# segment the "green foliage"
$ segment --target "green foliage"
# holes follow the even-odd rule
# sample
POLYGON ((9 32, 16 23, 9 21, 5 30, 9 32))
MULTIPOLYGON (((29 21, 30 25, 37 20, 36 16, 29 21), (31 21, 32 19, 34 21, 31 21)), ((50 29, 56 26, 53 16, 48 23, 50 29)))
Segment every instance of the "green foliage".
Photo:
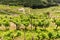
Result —
POLYGON ((48 37, 47 33, 43 32, 42 31, 39 35, 40 39, 46 39, 44 38, 48 39, 48 37))
POLYGON ((48 19, 44 20, 44 27, 48 27, 50 23, 48 19))
POLYGON ((23 21, 22 24, 23 24, 27 27, 29 25, 29 21, 23 21))
POLYGON ((14 18, 13 18, 12 22, 14 22, 17 26, 22 24, 21 23, 21 22, 20 18, 16 17, 14 18))
POLYGON ((60 19, 56 19, 56 25, 59 26, 60 26, 60 19))
POLYGON ((0 0, 0 4, 11 5, 21 5, 30 7, 34 6, 38 6, 43 7, 47 6, 51 5, 49 6, 53 5, 57 5, 55 1, 53 0, 0 0))
POLYGON ((44 23, 43 25, 43 21, 45 20, 41 19, 39 21, 38 27, 39 26, 43 27, 44 23))
MULTIPOLYGON (((28 14, 23 14, 23 13, 18 14, 16 17, 15 15, 8 15, 6 14, 6 15, 0 15, 0 26, 3 24, 4 26, 9 26, 10 24, 8 23, 13 22, 14 24, 16 24, 17 27, 19 26, 20 27, 21 24, 23 24, 25 26, 25 28, 28 28, 29 26, 31 27, 30 24, 32 25, 32 29, 36 27, 36 30, 29 30, 29 29, 27 29, 26 31, 24 30, 23 25, 22 28, 23 30, 15 30, 15 31, 5 30, 5 31, 0 31, 0 36, 2 38, 3 37, 3 40, 12 40, 13 38, 18 37, 18 36, 21 37, 22 36, 24 38, 24 32, 25 32, 26 40, 31 40, 33 38, 34 40, 38 40, 39 39, 40 40, 41 39, 41 40, 44 40, 44 39, 52 39, 52 40, 56 38, 60 38, 60 29, 59 30, 53 31, 52 30, 54 30, 53 27, 49 28, 50 26, 49 25, 52 25, 50 24, 51 22, 53 23, 54 22, 57 26, 60 26, 60 19, 59 18, 54 18, 54 19, 52 18, 52 20, 49 17, 47 17, 47 14, 44 13, 39 13, 44 10, 44 9, 41 9, 41 11, 40 11, 40 9, 36 9, 36 10, 39 10, 39 12, 38 11, 37 12, 36 11, 33 11, 37 13, 31 13, 30 14, 28 13, 28 14), (46 28, 46 30, 42 28, 42 27, 46 28), (29 32, 27 32, 28 30, 29 32), (53 20, 54 20, 54 21, 53 20), (53 22, 52 22, 53 21, 53 22), (52 28, 52 29, 51 28, 52 28), (24 30, 24 31, 23 30, 24 30)), ((35 5, 35 1, 34 1, 34 5, 35 5)), ((32 9, 35 10, 35 9, 32 9)), ((45 9, 45 10, 47 10, 45 9)), ((10 12, 12 12, 10 11, 10 12)), ((27 0, 28 1, 28 0, 27 0)), ((37 5, 37 4, 36 4, 37 5)), ((15 6, 14 7, 15 7, 15 6)), ((5 9, 4 9, 5 10, 5 9)), ((50 10, 50 9, 49 9, 50 10)), ((31 11, 32 12, 32 11, 31 11)), ((45 11, 44 12, 45 12, 45 11)))
POLYGON ((59 25, 60 27, 60 19, 54 19, 55 24, 57 25, 56 30, 58 27, 59 25))
POLYGON ((37 19, 32 19, 32 22, 33 26, 38 26, 38 22, 39 23, 37 19))
POLYGON ((31 32, 26 32, 26 40, 31 40, 32 39, 32 35, 31 32))
POLYGON ((1 20, 3 21, 2 24, 6 26, 9 26, 9 20, 5 19, 1 20))
POLYGON ((20 36, 21 36, 21 31, 17 31, 19 30, 15 31, 9 31, 3 32, 3 36, 2 34, 3 40, 12 40, 13 38, 14 36, 14 38, 20 36))

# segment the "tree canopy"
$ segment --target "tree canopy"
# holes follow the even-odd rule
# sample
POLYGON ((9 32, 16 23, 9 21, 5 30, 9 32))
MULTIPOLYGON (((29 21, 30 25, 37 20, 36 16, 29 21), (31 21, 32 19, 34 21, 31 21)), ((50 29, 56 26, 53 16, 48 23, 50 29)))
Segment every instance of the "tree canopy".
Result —
POLYGON ((22 5, 26 7, 43 7, 50 6, 57 5, 57 4, 56 0, 0 0, 0 4, 11 5, 22 5))

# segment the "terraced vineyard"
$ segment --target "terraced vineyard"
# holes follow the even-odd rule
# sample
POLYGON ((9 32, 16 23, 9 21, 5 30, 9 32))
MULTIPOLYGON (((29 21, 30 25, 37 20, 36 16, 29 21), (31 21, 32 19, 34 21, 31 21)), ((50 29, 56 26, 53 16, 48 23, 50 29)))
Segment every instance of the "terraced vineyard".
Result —
POLYGON ((39 9, 33 9, 20 6, 12 6, 4 5, 0 5, 0 39, 3 40, 60 40, 60 8, 59 10, 60 6, 51 7, 47 8, 39 9))

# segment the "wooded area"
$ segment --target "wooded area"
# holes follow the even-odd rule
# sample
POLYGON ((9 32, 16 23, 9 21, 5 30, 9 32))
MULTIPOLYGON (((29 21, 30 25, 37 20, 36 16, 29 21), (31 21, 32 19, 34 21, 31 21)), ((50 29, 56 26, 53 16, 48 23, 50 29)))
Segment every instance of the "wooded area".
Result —
POLYGON ((21 5, 22 5, 26 7, 39 7, 37 8, 42 7, 40 8, 45 7, 46 7, 58 5, 58 4, 60 1, 58 0, 0 0, 0 4, 11 5, 16 5, 14 6, 21 5))

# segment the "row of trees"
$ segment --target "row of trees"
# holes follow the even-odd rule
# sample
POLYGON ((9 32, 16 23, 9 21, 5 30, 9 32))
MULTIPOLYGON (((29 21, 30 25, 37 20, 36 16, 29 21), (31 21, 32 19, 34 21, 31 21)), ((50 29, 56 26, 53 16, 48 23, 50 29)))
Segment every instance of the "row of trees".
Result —
POLYGON ((57 5, 56 1, 54 0, 7 0, 9 1, 5 0, 0 0, 0 4, 13 5, 22 5, 28 7, 45 7, 48 6, 46 7, 50 6, 57 5))

